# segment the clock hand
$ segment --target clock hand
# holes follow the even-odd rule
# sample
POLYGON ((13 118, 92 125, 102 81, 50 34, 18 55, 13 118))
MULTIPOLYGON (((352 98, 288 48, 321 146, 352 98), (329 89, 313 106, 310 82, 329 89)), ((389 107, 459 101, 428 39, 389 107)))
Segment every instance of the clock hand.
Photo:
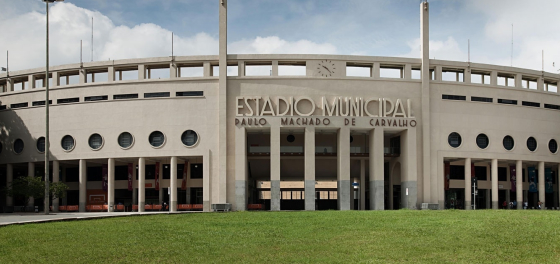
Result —
POLYGON ((325 66, 321 66, 324 68, 328 71, 330 71, 328 72, 332 74, 332 72, 325 66))

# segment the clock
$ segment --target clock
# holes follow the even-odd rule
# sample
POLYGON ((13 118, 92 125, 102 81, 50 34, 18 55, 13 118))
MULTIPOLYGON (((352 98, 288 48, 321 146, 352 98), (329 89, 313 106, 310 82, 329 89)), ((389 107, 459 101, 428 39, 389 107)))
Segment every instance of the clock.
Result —
POLYGON ((319 74, 323 77, 331 77, 335 74, 336 68, 335 64, 332 61, 328 60, 323 60, 319 62, 318 61, 317 70, 318 74, 319 74))

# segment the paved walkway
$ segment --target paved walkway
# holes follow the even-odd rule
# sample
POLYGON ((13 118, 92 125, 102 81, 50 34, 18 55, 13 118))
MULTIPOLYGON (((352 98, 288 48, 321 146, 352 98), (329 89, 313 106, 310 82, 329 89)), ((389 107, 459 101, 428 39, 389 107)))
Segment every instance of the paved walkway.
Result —
MULTIPOLYGON (((79 220, 96 218, 119 217, 138 215, 165 214, 169 214, 171 213, 166 211, 162 212, 156 211, 158 212, 140 212, 142 213, 134 212, 90 212, 58 213, 51 213, 47 215, 43 213, 12 213, 0 214, 0 226, 3 226, 16 224, 39 223, 56 221, 60 221, 79 220)), ((179 212, 175 212, 170 214, 195 213, 198 211, 181 211, 179 212)))

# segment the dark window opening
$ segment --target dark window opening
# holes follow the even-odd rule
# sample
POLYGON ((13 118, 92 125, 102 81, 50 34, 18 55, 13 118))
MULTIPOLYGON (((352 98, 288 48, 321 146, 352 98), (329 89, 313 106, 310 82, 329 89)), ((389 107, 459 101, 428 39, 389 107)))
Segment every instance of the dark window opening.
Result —
POLYGON ((186 91, 184 92, 176 92, 176 96, 188 96, 186 97, 192 96, 190 97, 199 96, 204 96, 204 92, 202 91, 186 91))
POLYGON ((170 97, 170 92, 156 92, 154 93, 144 93, 144 98, 149 98, 166 97, 170 97))
POLYGON ((522 105, 524 106, 539 107, 540 107, 540 103, 526 101, 522 101, 522 105))
POLYGON ((560 105, 548 104, 544 104, 544 108, 559 110, 560 110, 560 105))
POLYGON ((201 163, 197 164, 191 164, 191 173, 190 178, 193 179, 202 179, 203 177, 203 164, 199 164, 201 163))
POLYGON ((20 103, 12 104, 9 106, 13 109, 17 108, 28 107, 28 102, 24 102, 26 103, 20 103))
POLYGON ((458 95, 450 95, 442 94, 442 99, 455 100, 460 100, 464 101, 466 100, 466 96, 458 95))
POLYGON ((102 95, 104 96, 89 96, 84 98, 85 101, 93 101, 108 100, 108 96, 106 95, 102 95))
POLYGON ((507 169, 509 168, 505 167, 498 167, 498 181, 507 181, 507 169))
POLYGON ((481 97, 471 96, 471 101, 484 102, 488 102, 492 103, 493 102, 493 98, 481 97))
POLYGON ((517 100, 503 99, 498 99, 498 103, 505 104, 517 105, 517 100))
POLYGON ((452 165, 450 167, 450 179, 453 180, 464 180, 465 178, 464 170, 464 166, 460 166, 452 165))
POLYGON ((79 102, 79 97, 75 97, 77 98, 67 98, 59 99, 57 100, 57 104, 61 104, 72 103, 79 102))
MULTIPOLYGON (((45 104, 45 100, 41 100, 43 101, 36 101, 32 102, 32 106, 44 106, 45 104)), ((49 100, 49 105, 52 105, 52 100, 49 100)))
POLYGON ((113 99, 117 99, 115 100, 122 99, 136 99, 138 98, 138 94, 116 94, 118 95, 113 95, 113 99))

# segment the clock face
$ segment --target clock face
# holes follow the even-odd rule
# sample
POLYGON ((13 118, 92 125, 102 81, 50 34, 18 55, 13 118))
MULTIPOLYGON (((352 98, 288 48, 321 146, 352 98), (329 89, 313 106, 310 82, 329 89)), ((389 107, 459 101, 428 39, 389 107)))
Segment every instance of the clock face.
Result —
POLYGON ((335 64, 332 61, 328 60, 323 60, 319 62, 318 61, 317 70, 318 74, 319 74, 323 77, 332 77, 336 70, 335 64))

